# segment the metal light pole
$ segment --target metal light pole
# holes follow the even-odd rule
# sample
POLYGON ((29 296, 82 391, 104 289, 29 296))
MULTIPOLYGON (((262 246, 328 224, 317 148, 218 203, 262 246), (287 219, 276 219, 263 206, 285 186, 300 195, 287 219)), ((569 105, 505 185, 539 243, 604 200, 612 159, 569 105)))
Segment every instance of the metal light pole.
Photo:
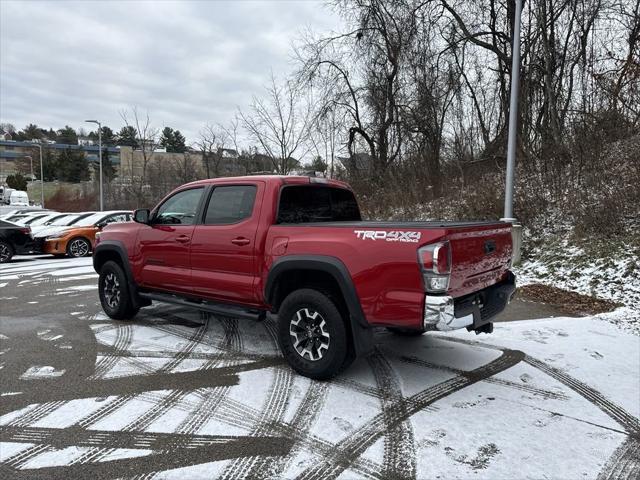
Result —
POLYGON ((24 158, 29 158, 30 162, 30 177, 31 175, 30 181, 33 181, 33 176, 34 178, 33 171, 33 160, 31 155, 25 155, 24 158))
MULTIPOLYGON (((43 158, 42 145, 34 143, 30 143, 29 146, 34 147, 39 149, 40 161, 40 171, 41 179, 40 177, 41 189, 41 207, 43 208, 45 207, 44 200, 44 186, 43 181, 44 183, 43 172, 43 158)), ((33 164, 31 161, 31 174, 33 179, 33 164)))
POLYGON ((100 211, 104 211, 103 186, 103 170, 102 163, 101 128, 101 123, 96 120, 87 120, 84 122, 90 123, 94 123, 98 125, 99 149, 99 187, 100 207, 100 211))
POLYGON ((515 165, 517 145, 517 128, 519 83, 520 61, 520 40, 521 18, 522 0, 515 0, 515 10, 512 51, 511 84, 509 120, 507 160, 504 218, 501 220, 513 223, 516 219, 513 216, 513 197, 514 187, 515 165))

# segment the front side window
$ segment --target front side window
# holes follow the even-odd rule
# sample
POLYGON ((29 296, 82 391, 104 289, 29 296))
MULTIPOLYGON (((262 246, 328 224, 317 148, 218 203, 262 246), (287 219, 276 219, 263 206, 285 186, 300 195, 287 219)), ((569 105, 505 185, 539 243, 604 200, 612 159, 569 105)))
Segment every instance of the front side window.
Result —
POLYGON ((193 188, 195 189, 184 190, 175 194, 165 201, 158 209, 155 214, 153 221, 154 224, 168 224, 173 225, 177 224, 188 225, 194 224, 196 214, 201 197, 203 193, 203 188, 193 188))
POLYGON ((234 186, 223 186, 215 187, 212 193, 208 204, 204 222, 206 225, 227 224, 236 223, 250 217, 252 213, 257 189, 255 185, 236 185, 234 186))

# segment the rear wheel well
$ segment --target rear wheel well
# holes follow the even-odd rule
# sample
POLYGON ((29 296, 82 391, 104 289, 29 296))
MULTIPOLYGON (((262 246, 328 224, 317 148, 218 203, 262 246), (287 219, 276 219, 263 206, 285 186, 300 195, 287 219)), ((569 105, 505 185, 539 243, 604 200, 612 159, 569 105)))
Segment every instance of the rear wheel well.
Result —
POLYGON ((285 298, 294 291, 305 288, 313 289, 323 293, 334 301, 340 310, 344 306, 346 310, 346 304, 341 290, 336 279, 331 274, 321 270, 296 269, 294 270, 288 270, 279 275, 274 286, 271 301, 272 311, 277 312, 285 298))
POLYGON ((270 300, 272 312, 277 313, 282 303, 287 296, 294 291, 301 289, 311 289, 319 291, 330 299, 337 307, 344 321, 348 337, 349 345, 353 345, 353 336, 349 309, 337 279, 331 274, 325 271, 312 269, 291 269, 283 272, 279 275, 275 282, 270 300))

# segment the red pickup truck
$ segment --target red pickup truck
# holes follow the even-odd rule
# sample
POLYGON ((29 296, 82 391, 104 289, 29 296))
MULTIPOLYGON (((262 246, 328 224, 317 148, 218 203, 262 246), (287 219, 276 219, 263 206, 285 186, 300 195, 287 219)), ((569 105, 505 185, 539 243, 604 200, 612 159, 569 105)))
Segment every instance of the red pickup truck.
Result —
POLYGON ((99 295, 104 312, 113 319, 129 319, 154 300, 194 307, 229 317, 263 319, 268 312, 277 318, 279 344, 285 358, 296 371, 311 378, 326 379, 336 375, 358 356, 371 352, 373 327, 386 327, 399 334, 418 335, 430 330, 446 331, 461 328, 477 332, 492 332, 492 318, 505 308, 515 290, 515 279, 510 269, 512 248, 510 224, 501 222, 388 222, 363 221, 354 195, 348 184, 323 178, 284 176, 251 176, 202 180, 184 185, 167 195, 154 210, 136 209, 133 222, 108 225, 98 236, 93 256, 94 269, 99 273, 99 295))

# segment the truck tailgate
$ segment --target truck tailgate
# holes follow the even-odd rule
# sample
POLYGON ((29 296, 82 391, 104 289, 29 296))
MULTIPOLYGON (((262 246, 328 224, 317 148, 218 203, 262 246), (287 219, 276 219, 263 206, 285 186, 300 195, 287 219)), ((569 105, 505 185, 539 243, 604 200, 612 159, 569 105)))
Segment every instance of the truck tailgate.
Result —
POLYGON ((447 228, 446 237, 451 244, 452 267, 448 294, 456 298, 477 291, 494 284, 503 279, 510 266, 512 250, 511 225, 503 223, 477 225, 470 227, 457 227, 447 228))

